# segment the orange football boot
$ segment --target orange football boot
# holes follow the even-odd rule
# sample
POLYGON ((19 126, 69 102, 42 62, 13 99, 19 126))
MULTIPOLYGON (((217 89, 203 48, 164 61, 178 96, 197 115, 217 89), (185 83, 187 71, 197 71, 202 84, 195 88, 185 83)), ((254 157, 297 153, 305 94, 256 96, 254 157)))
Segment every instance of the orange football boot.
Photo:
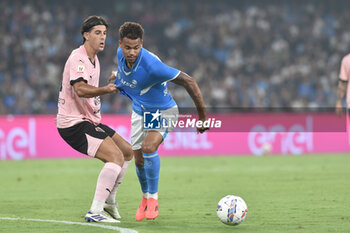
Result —
POLYGON ((147 208, 147 202, 148 204, 147 198, 143 197, 142 198, 141 203, 137 210, 135 217, 136 222, 137 221, 140 221, 144 219, 145 215, 145 212, 147 208))
POLYGON ((147 201, 147 208, 145 212, 145 216, 148 220, 157 218, 159 214, 159 207, 158 200, 157 200, 153 198, 149 198, 147 201))

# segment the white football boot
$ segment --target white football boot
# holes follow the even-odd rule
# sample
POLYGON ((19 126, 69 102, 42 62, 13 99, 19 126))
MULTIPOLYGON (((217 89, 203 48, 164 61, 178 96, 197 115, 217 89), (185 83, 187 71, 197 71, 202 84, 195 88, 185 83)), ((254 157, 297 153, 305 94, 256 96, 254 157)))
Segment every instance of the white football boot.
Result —
POLYGON ((94 213, 90 211, 86 214, 85 219, 88 222, 95 222, 112 223, 120 223, 120 221, 114 219, 108 215, 103 211, 102 212, 94 213))
POLYGON ((115 219, 121 219, 121 217, 117 208, 118 207, 118 203, 117 202, 113 204, 111 204, 105 203, 104 206, 104 211, 106 211, 109 215, 115 219))

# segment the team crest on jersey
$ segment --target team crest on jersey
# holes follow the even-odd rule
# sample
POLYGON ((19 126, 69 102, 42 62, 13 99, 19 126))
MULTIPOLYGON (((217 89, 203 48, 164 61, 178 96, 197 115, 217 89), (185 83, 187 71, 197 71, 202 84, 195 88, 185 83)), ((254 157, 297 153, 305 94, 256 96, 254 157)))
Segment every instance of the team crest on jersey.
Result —
POLYGON ((77 72, 81 72, 80 73, 84 72, 84 68, 85 69, 83 65, 79 65, 77 69, 77 72))
POLYGON ((95 106, 98 106, 100 103, 100 96, 96 96, 98 97, 94 97, 94 102, 95 106))

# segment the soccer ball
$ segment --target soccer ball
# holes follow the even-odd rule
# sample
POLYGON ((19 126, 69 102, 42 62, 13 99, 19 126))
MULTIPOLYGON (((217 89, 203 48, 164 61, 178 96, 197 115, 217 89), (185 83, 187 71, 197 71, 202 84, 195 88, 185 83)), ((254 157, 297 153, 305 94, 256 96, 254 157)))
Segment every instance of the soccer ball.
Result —
POLYGON ((267 155, 271 153, 270 152, 272 151, 272 145, 270 143, 266 142, 262 145, 261 150, 263 155, 267 155))
POLYGON ((217 215, 221 222, 228 225, 237 225, 241 223, 245 220, 248 211, 247 206, 245 202, 241 197, 233 195, 227 195, 220 200, 217 206, 217 215))

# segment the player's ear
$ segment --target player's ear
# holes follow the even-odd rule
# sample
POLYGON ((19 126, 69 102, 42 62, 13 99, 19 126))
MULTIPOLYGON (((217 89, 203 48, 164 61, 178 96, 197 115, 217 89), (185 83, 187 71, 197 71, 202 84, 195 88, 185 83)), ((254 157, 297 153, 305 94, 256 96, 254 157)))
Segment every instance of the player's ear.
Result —
POLYGON ((122 46, 121 45, 122 43, 120 39, 119 42, 119 46, 121 49, 122 46))
POLYGON ((141 39, 140 42, 140 46, 142 49, 143 45, 143 39, 141 39))
POLYGON ((85 40, 89 40, 88 39, 89 32, 84 32, 83 35, 85 39, 85 40))

